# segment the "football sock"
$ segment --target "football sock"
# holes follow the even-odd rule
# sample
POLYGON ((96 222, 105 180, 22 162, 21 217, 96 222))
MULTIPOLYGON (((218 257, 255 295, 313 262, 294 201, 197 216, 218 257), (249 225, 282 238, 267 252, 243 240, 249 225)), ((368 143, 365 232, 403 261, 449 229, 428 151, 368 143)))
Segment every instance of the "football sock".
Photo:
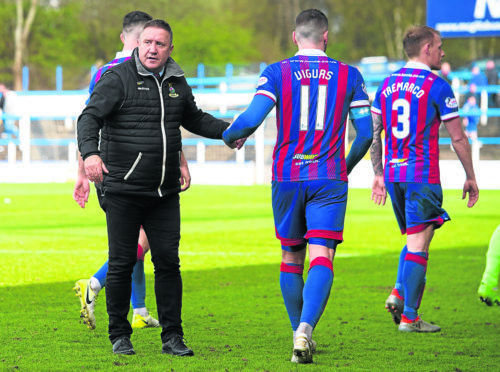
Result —
POLYGON ((93 292, 97 295, 100 291, 102 288, 100 283, 98 279, 94 277, 91 277, 90 280, 90 287, 93 292))
POLYGON ((148 317, 149 314, 145 306, 140 308, 134 308, 133 311, 134 314, 138 314, 145 318, 148 317))
POLYGON ((427 253, 423 252, 407 252, 405 259, 403 274, 403 280, 405 295, 404 310, 403 315, 409 320, 415 320, 418 316, 418 311, 425 284, 425 280, 427 265, 427 253))
POLYGON ((307 279, 304 286, 303 295, 303 302, 304 302, 301 315, 300 323, 306 323, 314 328, 319 320, 326 306, 330 293, 333 282, 334 275, 332 262, 328 258, 319 256, 311 262, 307 279))
POLYGON ((398 269, 397 273, 397 277, 394 289, 397 291, 397 294, 393 293, 391 293, 395 295, 401 299, 404 299, 404 297, 403 274, 405 259, 407 251, 407 246, 405 245, 402 250, 400 254, 398 269))
POLYGON ((105 281, 108 269, 108 261, 106 261, 102 266, 93 276, 95 278, 99 281, 101 289, 102 287, 103 289, 105 285, 105 281))
POLYGON ((280 284, 282 295, 292 328, 295 331, 299 325, 302 309, 303 302, 302 297, 302 293, 304 285, 303 274, 304 267, 305 266, 291 263, 281 263, 280 272, 280 284))
POLYGON ((305 322, 301 322, 297 330, 294 335, 294 341, 295 339, 295 334, 304 333, 308 338, 310 341, 312 338, 312 333, 314 329, 314 327, 309 324, 305 322))
POLYGON ((131 299, 133 309, 140 308, 145 308, 146 286, 144 268, 144 260, 138 260, 135 265, 133 270, 132 277, 132 288, 131 299))
POLYGON ((486 266, 483 275, 482 279, 481 284, 486 286, 489 290, 497 287, 500 273, 500 224, 496 229, 491 238, 489 243, 489 247, 486 256, 486 266))

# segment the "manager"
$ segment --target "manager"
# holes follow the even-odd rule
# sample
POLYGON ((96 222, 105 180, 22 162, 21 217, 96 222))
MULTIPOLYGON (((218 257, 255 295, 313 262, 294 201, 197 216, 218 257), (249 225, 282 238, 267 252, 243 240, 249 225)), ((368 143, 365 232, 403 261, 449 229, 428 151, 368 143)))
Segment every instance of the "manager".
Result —
MULTIPOLYGON (((131 275, 137 259, 137 242, 141 225, 148 236, 155 273, 155 291, 159 320, 161 325, 162 353, 184 356, 194 355, 193 351, 186 346, 181 322, 182 284, 178 251, 180 236, 180 214, 179 193, 181 188, 180 181, 181 126, 193 133, 213 139, 221 139, 223 132, 229 124, 201 111, 196 104, 191 90, 180 67, 170 56, 173 50, 171 25, 162 20, 152 20, 145 24, 138 46, 133 52, 131 59, 116 66, 106 72, 96 85, 87 105, 78 118, 77 131, 78 146, 84 161, 85 172, 89 180, 102 185, 101 206, 106 213, 109 253, 109 267, 105 285, 107 310, 109 317, 109 336, 115 354, 135 354, 131 341, 132 327, 127 319, 131 289, 131 275)), ((235 146, 240 147, 244 143, 240 142, 235 146)))

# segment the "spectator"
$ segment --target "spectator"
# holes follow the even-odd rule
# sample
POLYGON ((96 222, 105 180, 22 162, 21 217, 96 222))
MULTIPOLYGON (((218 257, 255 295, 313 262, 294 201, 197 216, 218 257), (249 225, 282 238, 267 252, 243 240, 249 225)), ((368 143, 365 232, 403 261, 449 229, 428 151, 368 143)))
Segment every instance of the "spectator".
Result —
POLYGON ((4 84, 0 84, 0 110, 2 111, 4 110, 6 94, 7 94, 8 90, 4 84))
POLYGON ((449 84, 451 85, 452 83, 451 79, 449 76, 449 75, 451 71, 451 67, 449 63, 447 62, 443 62, 443 63, 440 70, 440 74, 443 79, 449 84))
POLYGON ((4 84, 0 84, 0 134, 3 138, 4 136, 5 129, 4 124, 3 114, 4 112, 5 101, 7 90, 7 89, 4 84))
POLYGON ((487 79, 484 73, 480 70, 478 66, 473 66, 471 71, 472 75, 468 85, 469 89, 469 93, 465 95, 467 101, 470 95, 475 95, 477 103, 481 102, 481 94, 480 89, 483 87, 488 85, 487 79))
POLYGON ((5 106, 8 95, 13 93, 3 84, 0 84, 0 138, 7 138, 12 136, 19 137, 19 131, 13 119, 6 118, 4 117, 5 111, 5 106))
POLYGON ((471 78, 469 82, 469 85, 475 84, 478 87, 488 86, 488 81, 485 74, 480 70, 478 66, 473 66, 472 71, 471 69, 472 74, 471 78))
MULTIPOLYGON (((487 81, 488 85, 499 85, 498 71, 493 60, 488 60, 486 66, 485 74, 487 81)), ((488 107, 492 108, 497 107, 497 97, 498 97, 497 93, 490 93, 488 96, 488 107)))
POLYGON ((479 111, 480 109, 477 103, 476 97, 474 95, 470 95, 462 108, 464 115, 462 118, 463 123, 465 132, 467 136, 471 141, 475 142, 477 139, 477 126, 481 117, 473 114, 479 111))

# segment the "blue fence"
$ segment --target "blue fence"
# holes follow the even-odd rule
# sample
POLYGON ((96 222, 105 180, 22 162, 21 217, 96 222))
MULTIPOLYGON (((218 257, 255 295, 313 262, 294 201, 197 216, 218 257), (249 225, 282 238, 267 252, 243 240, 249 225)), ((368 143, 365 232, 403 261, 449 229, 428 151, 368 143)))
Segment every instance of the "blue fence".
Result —
MULTIPOLYGON (((227 64, 225 76, 213 77, 205 77, 205 65, 199 64, 197 71, 197 77, 186 78, 195 93, 254 93, 257 83, 258 77, 266 65, 262 63, 259 67, 260 73, 248 76, 234 76, 234 68, 233 64, 227 64)), ((68 116, 59 116, 55 115, 45 116, 36 115, 30 116, 22 116, 3 113, 0 117, 4 125, 4 131, 0 140, 0 146, 17 146, 21 147, 26 138, 22 139, 18 129, 21 119, 29 122, 45 120, 76 120, 78 115, 68 116)), ((49 96, 74 95, 87 96, 87 90, 63 90, 63 70, 59 65, 56 69, 56 91, 29 91, 29 71, 26 66, 23 70, 23 90, 15 93, 19 96, 49 96)), ((481 95, 481 109, 474 112, 468 112, 466 116, 479 116, 484 124, 487 117, 500 117, 500 108, 489 108, 486 104, 488 95, 494 93, 500 93, 500 85, 493 86, 477 87, 481 95)), ((65 146, 73 148, 76 144, 74 138, 28 138, 29 146, 65 146)), ((213 111, 206 111, 219 118, 230 120, 246 108, 242 106, 234 106, 227 110, 213 111)), ((376 90, 379 82, 385 78, 386 74, 372 74, 365 75, 369 94, 373 94, 376 90)), ((186 138, 183 143, 187 146, 195 145, 200 142, 206 145, 222 145, 222 142, 198 138, 194 139, 186 138)), ((477 139, 484 145, 500 145, 500 137, 481 137, 477 139)), ((463 85, 459 86, 455 84, 454 89, 456 94, 462 95, 468 93, 468 87, 463 85)), ((452 73, 452 77, 458 78, 463 81, 470 77, 470 73, 466 72, 452 73)), ((440 138, 440 145, 449 145, 452 141, 448 138, 440 138)), ((274 139, 267 139, 264 144, 269 145, 274 144, 274 139)), ((460 110, 461 115, 465 114, 460 110)), ((252 143, 251 139, 248 144, 252 143)))

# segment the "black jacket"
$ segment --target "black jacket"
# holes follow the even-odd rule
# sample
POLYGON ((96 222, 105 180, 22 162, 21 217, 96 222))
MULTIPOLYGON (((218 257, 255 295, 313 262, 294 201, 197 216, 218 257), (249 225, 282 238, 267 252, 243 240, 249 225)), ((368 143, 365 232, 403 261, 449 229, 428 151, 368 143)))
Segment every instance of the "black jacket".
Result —
POLYGON ((84 160, 91 155, 99 155, 109 171, 104 177, 102 188, 105 193, 136 194, 151 196, 162 196, 180 191, 180 154, 182 147, 180 125, 195 134, 214 139, 221 139, 223 131, 230 125, 202 111, 197 107, 191 90, 180 67, 169 57, 161 82, 143 67, 135 49, 131 58, 107 71, 97 83, 87 105, 78 118, 77 135, 79 150, 84 160))

